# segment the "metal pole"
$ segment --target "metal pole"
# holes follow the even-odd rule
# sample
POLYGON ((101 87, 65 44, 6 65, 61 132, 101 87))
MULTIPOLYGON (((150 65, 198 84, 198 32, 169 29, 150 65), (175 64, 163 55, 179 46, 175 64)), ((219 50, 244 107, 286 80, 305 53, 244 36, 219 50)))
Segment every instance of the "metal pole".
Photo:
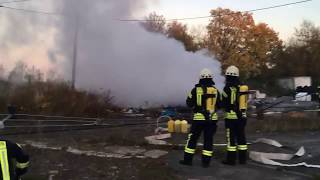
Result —
POLYGON ((75 88, 76 76, 77 60, 77 56, 78 40, 79 24, 79 19, 77 15, 76 19, 75 30, 74 38, 73 55, 72 72, 72 82, 71 86, 73 90, 75 88))

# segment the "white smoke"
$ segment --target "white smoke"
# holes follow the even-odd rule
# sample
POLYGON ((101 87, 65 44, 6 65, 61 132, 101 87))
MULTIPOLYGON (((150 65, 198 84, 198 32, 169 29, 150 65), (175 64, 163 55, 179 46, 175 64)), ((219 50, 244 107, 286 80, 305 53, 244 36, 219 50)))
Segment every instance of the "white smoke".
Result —
POLYGON ((1 45, 0 64, 11 67, 17 61, 22 60, 30 66, 41 68, 54 65, 55 71, 63 73, 66 80, 71 80, 71 68, 73 56, 73 48, 76 23, 78 21, 78 58, 76 87, 91 90, 110 90, 115 99, 115 103, 126 106, 139 106, 146 103, 153 105, 183 104, 187 94, 198 80, 199 74, 202 68, 209 68, 213 71, 215 76, 214 80, 219 88, 223 87, 224 78, 220 75, 221 71, 219 62, 201 52, 195 53, 186 52, 182 44, 175 40, 169 39, 162 35, 147 32, 138 23, 120 22, 118 18, 131 18, 135 15, 147 14, 146 8, 151 1, 141 0, 47 0, 9 5, 14 7, 62 13, 61 16, 27 13, 18 11, 4 10, 0 12, 3 25, 0 31, 1 45), (42 46, 42 50, 35 50, 42 46))
POLYGON ((121 105, 132 106, 138 106, 148 102, 149 105, 153 105, 184 104, 187 92, 190 91, 198 80, 199 74, 202 68, 210 68, 215 74, 214 80, 220 89, 223 85, 224 79, 220 74, 221 72, 220 63, 212 58, 204 55, 204 53, 190 53, 185 51, 183 45, 175 40, 169 39, 162 35, 147 32, 137 23, 120 22, 116 19, 130 16, 143 8, 145 4, 144 0, 110 0, 106 1, 100 0, 91 1, 87 0, 63 0, 60 7, 66 18, 61 26, 61 30, 57 40, 60 53, 63 53, 66 58, 64 64, 66 74, 70 76, 76 18, 78 19, 79 35, 78 33, 77 74, 76 88, 92 89, 102 89, 111 90, 112 95, 115 97, 115 102, 121 105))
MULTIPOLYGON (((43 72, 47 71, 50 68, 51 62, 47 62, 47 50, 51 47, 53 39, 52 36, 54 33, 53 28, 54 30, 53 23, 59 18, 52 16, 47 16, 43 14, 38 14, 26 11, 10 9, 2 7, 0 11, 0 20, 1 24, 0 33, 0 67, 2 64, 5 70, 4 76, 7 76, 8 74, 18 62, 22 62, 26 64, 30 67, 34 66, 37 68, 41 68, 43 72)), ((13 3, 6 3, 1 5, 19 9, 23 9, 47 11, 53 11, 49 9, 54 5, 50 0, 44 0, 40 1, 22 1, 24 2, 9 1, 13 3)), ((10 2, 8 1, 1 1, 1 3, 6 2, 10 2)))

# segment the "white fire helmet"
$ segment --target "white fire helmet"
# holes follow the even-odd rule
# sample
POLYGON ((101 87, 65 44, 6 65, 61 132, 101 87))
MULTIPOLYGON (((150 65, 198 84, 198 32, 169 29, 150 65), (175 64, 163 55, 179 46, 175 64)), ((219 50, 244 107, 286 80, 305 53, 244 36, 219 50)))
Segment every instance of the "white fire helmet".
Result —
POLYGON ((225 75, 230 76, 234 76, 238 77, 239 75, 239 69, 235 66, 231 65, 233 66, 229 66, 226 70, 226 71, 225 75))
POLYGON ((209 69, 205 68, 201 70, 200 75, 200 79, 211 78, 213 77, 213 75, 211 71, 209 69))

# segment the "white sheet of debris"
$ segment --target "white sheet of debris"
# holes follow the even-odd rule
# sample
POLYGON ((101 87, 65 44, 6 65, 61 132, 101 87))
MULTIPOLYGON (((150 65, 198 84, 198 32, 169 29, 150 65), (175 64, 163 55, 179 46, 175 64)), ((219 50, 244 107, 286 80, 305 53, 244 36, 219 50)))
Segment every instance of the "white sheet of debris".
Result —
POLYGON ((137 158, 141 159, 148 158, 159 158, 167 154, 169 152, 165 151, 156 149, 151 150, 147 150, 138 146, 113 146, 105 147, 104 149, 105 151, 83 150, 69 146, 66 150, 64 148, 57 146, 50 146, 46 143, 27 140, 23 145, 22 143, 23 146, 28 145, 32 147, 40 149, 57 150, 64 150, 69 153, 71 153, 77 155, 82 155, 99 157, 104 158, 121 158, 119 159, 137 158))
POLYGON ((151 158, 156 159, 169 153, 167 151, 159 150, 151 150, 146 152, 145 151, 144 156, 151 158))
MULTIPOLYGON (((294 154, 278 153, 270 153, 262 152, 250 151, 249 154, 250 159, 252 159, 254 161, 262 163, 268 165, 278 166, 287 167, 292 167, 303 166, 313 168, 320 168, 320 165, 314 165, 308 164, 305 162, 290 164, 286 163, 282 163, 274 161, 275 160, 279 160, 288 161, 294 158, 295 157, 300 157, 304 156, 306 152, 305 151, 304 147, 300 147, 298 151, 294 154)), ((256 142, 258 142, 268 144, 280 148, 284 146, 275 140, 262 138, 255 141, 256 142)))
POLYGON ((163 140, 171 137, 171 134, 169 133, 165 134, 164 134, 149 136, 145 137, 145 139, 149 144, 158 145, 166 145, 169 144, 165 141, 163 140))

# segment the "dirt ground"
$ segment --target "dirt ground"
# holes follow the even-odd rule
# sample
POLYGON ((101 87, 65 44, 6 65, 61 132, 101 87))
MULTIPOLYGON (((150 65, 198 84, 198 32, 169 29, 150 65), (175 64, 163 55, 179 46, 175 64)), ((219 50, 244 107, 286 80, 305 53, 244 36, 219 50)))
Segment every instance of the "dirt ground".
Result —
MULTIPOLYGON (((195 155, 194 167, 186 167, 178 164, 179 159, 182 158, 183 153, 181 147, 156 146, 147 144, 143 137, 152 135, 155 127, 151 125, 92 130, 87 130, 25 135, 7 135, 5 138, 22 144, 31 157, 31 166, 28 173, 23 179, 28 180, 40 180, 44 179, 61 180, 75 180, 88 179, 92 180, 115 179, 166 179, 170 180, 175 179, 238 179, 236 180, 253 179, 319 179, 320 175, 320 169, 299 167, 293 168, 285 168, 269 166, 251 161, 246 165, 238 165, 233 167, 225 166, 220 163, 224 157, 224 147, 215 147, 215 152, 211 167, 206 169, 201 168, 200 163, 200 154, 195 155), (155 151, 166 152, 158 157, 147 156, 148 152, 153 152, 155 151)), ((271 132, 249 131, 248 135, 248 141, 251 142, 259 138, 270 138, 278 141, 287 147, 280 152, 286 152, 293 153, 301 146, 305 147, 307 155, 293 160, 288 163, 301 162, 305 161, 311 164, 319 164, 320 160, 320 131, 309 131, 281 132, 271 132)), ((215 139, 215 143, 225 143, 223 123, 221 120, 215 139)), ((263 145, 257 144, 250 146, 250 150, 277 152, 280 150, 266 147, 263 145)), ((174 134, 171 140, 176 144, 185 144, 186 134, 174 134)))

